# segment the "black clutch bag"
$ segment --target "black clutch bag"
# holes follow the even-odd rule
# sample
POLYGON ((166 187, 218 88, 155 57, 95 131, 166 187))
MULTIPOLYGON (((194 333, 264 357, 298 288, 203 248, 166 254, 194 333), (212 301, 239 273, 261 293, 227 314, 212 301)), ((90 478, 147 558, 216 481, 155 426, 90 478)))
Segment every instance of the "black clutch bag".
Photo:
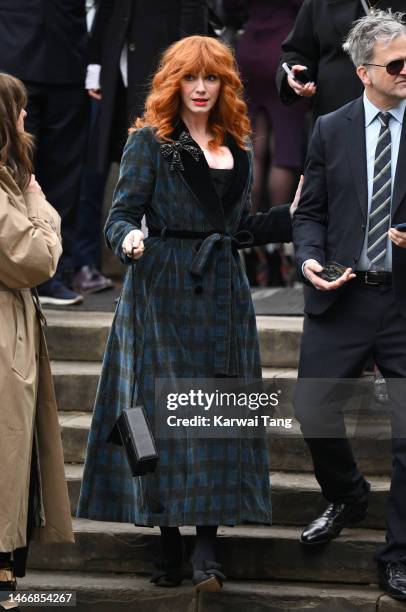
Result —
POLYGON ((108 441, 123 446, 125 450, 130 468, 133 476, 139 476, 148 473, 154 472, 158 461, 158 454, 154 438, 143 406, 137 406, 123 410, 116 422, 109 436, 108 441))
MULTIPOLYGON (((130 408, 124 409, 115 423, 107 441, 124 447, 129 465, 133 476, 139 476, 155 471, 159 457, 153 434, 144 407, 141 405, 134 406, 135 386, 136 375, 135 368, 135 332, 133 345, 134 351, 133 359, 134 365, 134 375, 132 388, 130 408)), ((132 258, 132 279, 133 313, 135 309, 135 263, 132 258)))

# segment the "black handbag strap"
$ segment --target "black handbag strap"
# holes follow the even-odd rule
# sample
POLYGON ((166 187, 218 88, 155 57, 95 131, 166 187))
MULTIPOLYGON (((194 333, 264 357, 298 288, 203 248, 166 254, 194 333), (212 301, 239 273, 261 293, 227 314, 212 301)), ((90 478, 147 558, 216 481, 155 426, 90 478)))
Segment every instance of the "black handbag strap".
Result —
POLYGON ((132 301, 133 323, 133 378, 131 396, 130 402, 130 406, 134 406, 135 391, 136 383, 136 332, 135 334, 136 326, 136 316, 135 312, 136 302, 136 297, 135 274, 135 260, 133 256, 134 251, 136 247, 133 247, 131 254, 131 261, 132 293, 132 301))

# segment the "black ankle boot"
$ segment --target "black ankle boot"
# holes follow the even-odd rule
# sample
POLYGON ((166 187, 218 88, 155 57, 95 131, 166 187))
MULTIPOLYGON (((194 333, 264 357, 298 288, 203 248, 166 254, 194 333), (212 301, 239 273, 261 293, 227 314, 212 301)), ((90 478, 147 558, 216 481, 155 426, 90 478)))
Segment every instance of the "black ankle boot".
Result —
POLYGON ((161 536, 161 540, 162 550, 160 558, 154 560, 154 564, 155 570, 150 580, 150 581, 158 586, 167 587, 175 587, 181 585, 183 578, 182 571, 182 567, 184 555, 184 545, 182 540, 175 538, 171 540, 161 536))
POLYGON ((170 587, 178 587, 183 581, 182 570, 182 564, 172 562, 168 560, 162 560, 154 562, 155 570, 150 580, 150 581, 158 586, 171 588, 170 587))

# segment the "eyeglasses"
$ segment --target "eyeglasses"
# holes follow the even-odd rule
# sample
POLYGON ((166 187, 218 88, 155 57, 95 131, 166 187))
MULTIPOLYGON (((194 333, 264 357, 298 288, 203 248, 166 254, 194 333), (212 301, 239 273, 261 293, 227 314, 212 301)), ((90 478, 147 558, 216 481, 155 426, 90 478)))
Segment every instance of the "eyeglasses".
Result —
POLYGON ((385 67, 388 74, 392 76, 396 76, 400 74, 400 73, 403 69, 406 62, 406 58, 404 59, 400 59, 394 60, 390 62, 386 65, 367 63, 363 65, 368 66, 372 66, 385 67))

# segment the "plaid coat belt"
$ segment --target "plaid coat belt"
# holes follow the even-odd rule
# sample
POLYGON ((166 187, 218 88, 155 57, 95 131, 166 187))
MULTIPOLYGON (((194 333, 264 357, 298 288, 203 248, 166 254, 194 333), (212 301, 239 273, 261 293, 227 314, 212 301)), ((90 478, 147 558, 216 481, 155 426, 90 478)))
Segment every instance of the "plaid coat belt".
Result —
POLYGON ((208 232, 201 232, 163 227, 164 228, 149 228, 149 236, 159 236, 163 241, 167 238, 173 238, 197 240, 202 240, 192 262, 190 269, 191 274, 197 279, 201 278, 206 270, 214 247, 221 248, 224 244, 224 259, 217 258, 217 279, 226 279, 226 284, 220 282, 216 285, 215 298, 217 304, 216 311, 216 323, 217 329, 223 329, 224 333, 217 338, 214 359, 215 374, 219 376, 239 376, 240 370, 237 355, 236 336, 233 332, 234 326, 234 311, 231 293, 233 289, 232 284, 232 253, 237 251, 237 249, 252 246, 254 239, 253 235, 248 230, 240 230, 233 234, 216 230, 208 232))

